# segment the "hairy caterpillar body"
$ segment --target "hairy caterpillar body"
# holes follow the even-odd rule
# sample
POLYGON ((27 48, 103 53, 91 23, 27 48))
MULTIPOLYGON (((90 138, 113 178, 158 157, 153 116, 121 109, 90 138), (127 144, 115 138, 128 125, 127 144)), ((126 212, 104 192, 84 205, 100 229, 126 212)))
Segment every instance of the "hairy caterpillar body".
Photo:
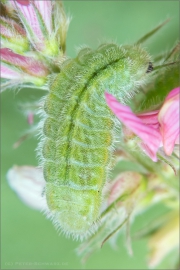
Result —
POLYGON ((102 199, 102 190, 107 179, 111 164, 113 152, 113 147, 119 135, 115 126, 115 119, 105 102, 104 94, 105 90, 114 95, 121 100, 129 92, 136 89, 137 85, 142 84, 147 73, 150 60, 149 55, 142 49, 138 46, 119 46, 115 44, 104 44, 94 51, 88 48, 82 49, 75 59, 67 60, 62 64, 61 71, 50 83, 50 91, 45 101, 44 110, 46 114, 46 118, 44 123, 42 141, 43 146, 42 151, 44 175, 46 182, 46 197, 52 220, 59 229, 67 234, 82 238, 93 232, 98 221, 102 199))

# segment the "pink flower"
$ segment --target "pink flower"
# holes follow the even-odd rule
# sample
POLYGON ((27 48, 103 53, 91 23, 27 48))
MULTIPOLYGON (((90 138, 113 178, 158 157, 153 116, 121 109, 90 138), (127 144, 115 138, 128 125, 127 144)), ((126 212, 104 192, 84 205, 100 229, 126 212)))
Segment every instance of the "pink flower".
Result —
POLYGON ((7 12, 11 17, 11 20, 6 17, 2 17, 0 22, 1 26, 1 38, 3 43, 4 43, 3 47, 10 48, 15 52, 23 52, 27 50, 29 45, 31 47, 45 56, 50 58, 55 57, 62 55, 62 50, 64 53, 65 46, 66 34, 68 27, 69 23, 69 19, 65 15, 62 5, 61 1, 54 1, 48 0, 44 1, 34 0, 12 0, 5 3, 4 7, 7 12), (12 17, 12 12, 8 13, 8 9, 14 12, 12 17), (16 15, 16 21, 12 20, 16 15), (10 47, 12 42, 15 46, 10 47), (19 18, 19 24, 17 23, 19 18))
POLYGON ((172 154, 174 146, 178 142, 179 136, 179 102, 180 88, 176 88, 170 92, 166 98, 160 110, 153 111, 146 113, 138 114, 134 114, 131 109, 127 106, 121 104, 116 100, 114 96, 106 92, 105 96, 107 104, 114 114, 119 118, 121 122, 142 140, 142 144, 141 145, 146 153, 148 154, 153 161, 157 161, 157 157, 156 155, 160 147, 163 146, 165 154, 169 156, 172 154))
POLYGON ((1 78, 5 79, 2 86, 2 91, 8 87, 20 85, 26 87, 31 83, 42 89, 46 89, 47 75, 54 73, 59 72, 59 66, 58 64, 65 52, 66 45, 66 33, 68 28, 69 20, 65 15, 61 1, 54 1, 46 0, 48 1, 25 0, 13 0, 5 2, 3 7, 6 12, 6 16, 0 16, 0 33, 1 47, 0 51, 1 55, 1 78))

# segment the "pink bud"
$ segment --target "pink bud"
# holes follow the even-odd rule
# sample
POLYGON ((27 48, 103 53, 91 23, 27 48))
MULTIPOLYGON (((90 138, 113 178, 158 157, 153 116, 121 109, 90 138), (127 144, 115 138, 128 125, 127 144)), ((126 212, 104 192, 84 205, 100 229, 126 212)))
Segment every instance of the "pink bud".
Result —
POLYGON ((40 61, 39 61, 32 57, 28 57, 17 54, 6 48, 2 49, 0 49, 1 59, 1 76, 2 78, 13 79, 19 79, 22 81, 31 82, 38 85, 42 85, 46 82, 47 76, 49 72, 47 67, 40 61))
MULTIPOLYGON (((115 180, 109 183, 108 188, 109 192, 108 199, 108 204, 110 204, 120 197, 122 194, 128 191, 129 192, 138 186, 140 182, 141 182, 143 178, 142 175, 136 172, 127 171, 122 173, 121 173, 117 176, 115 180)), ((120 204, 122 203, 121 201, 120 204)))
POLYGON ((29 112, 27 118, 29 126, 30 125, 32 125, 34 121, 34 116, 32 112, 29 112))

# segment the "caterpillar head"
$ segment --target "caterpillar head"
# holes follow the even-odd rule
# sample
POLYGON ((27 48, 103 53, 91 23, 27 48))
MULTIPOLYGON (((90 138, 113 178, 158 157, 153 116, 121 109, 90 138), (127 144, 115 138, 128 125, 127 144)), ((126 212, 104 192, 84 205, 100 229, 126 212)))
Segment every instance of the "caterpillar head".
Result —
POLYGON ((142 48, 138 45, 126 45, 117 47, 117 55, 119 55, 119 59, 116 60, 112 65, 114 72, 114 76, 110 75, 113 79, 111 84, 107 85, 106 89, 118 99, 123 102, 127 98, 132 97, 137 90, 139 86, 143 85, 149 77, 149 73, 153 70, 152 60, 149 54, 142 48))
POLYGON ((142 48, 138 45, 130 45, 128 46, 124 46, 124 47, 126 51, 126 58, 128 58, 129 63, 129 67, 132 73, 137 75, 137 78, 141 78, 145 76, 147 74, 145 73, 150 73, 153 69, 152 61, 151 57, 147 52, 147 51, 142 48))

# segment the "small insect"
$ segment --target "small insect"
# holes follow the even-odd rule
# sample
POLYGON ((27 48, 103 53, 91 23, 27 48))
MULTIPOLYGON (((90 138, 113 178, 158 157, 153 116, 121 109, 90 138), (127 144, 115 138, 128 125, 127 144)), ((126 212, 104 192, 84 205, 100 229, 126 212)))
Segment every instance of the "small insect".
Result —
POLYGON ((46 196, 51 218, 56 226, 62 231, 75 237, 84 238, 95 231, 99 220, 100 208, 102 201, 102 190, 108 178, 109 171, 111 170, 112 164, 113 151, 115 144, 119 139, 120 124, 117 121, 106 104, 104 94, 105 90, 112 94, 121 101, 128 97, 138 86, 143 84, 148 74, 152 69, 151 59, 147 52, 138 45, 128 46, 119 46, 115 44, 103 44, 94 51, 88 48, 82 49, 75 59, 67 60, 62 64, 61 71, 58 75, 53 78, 50 84, 50 92, 46 98, 44 107, 45 117, 42 140, 42 156, 44 175, 46 182, 46 196))

